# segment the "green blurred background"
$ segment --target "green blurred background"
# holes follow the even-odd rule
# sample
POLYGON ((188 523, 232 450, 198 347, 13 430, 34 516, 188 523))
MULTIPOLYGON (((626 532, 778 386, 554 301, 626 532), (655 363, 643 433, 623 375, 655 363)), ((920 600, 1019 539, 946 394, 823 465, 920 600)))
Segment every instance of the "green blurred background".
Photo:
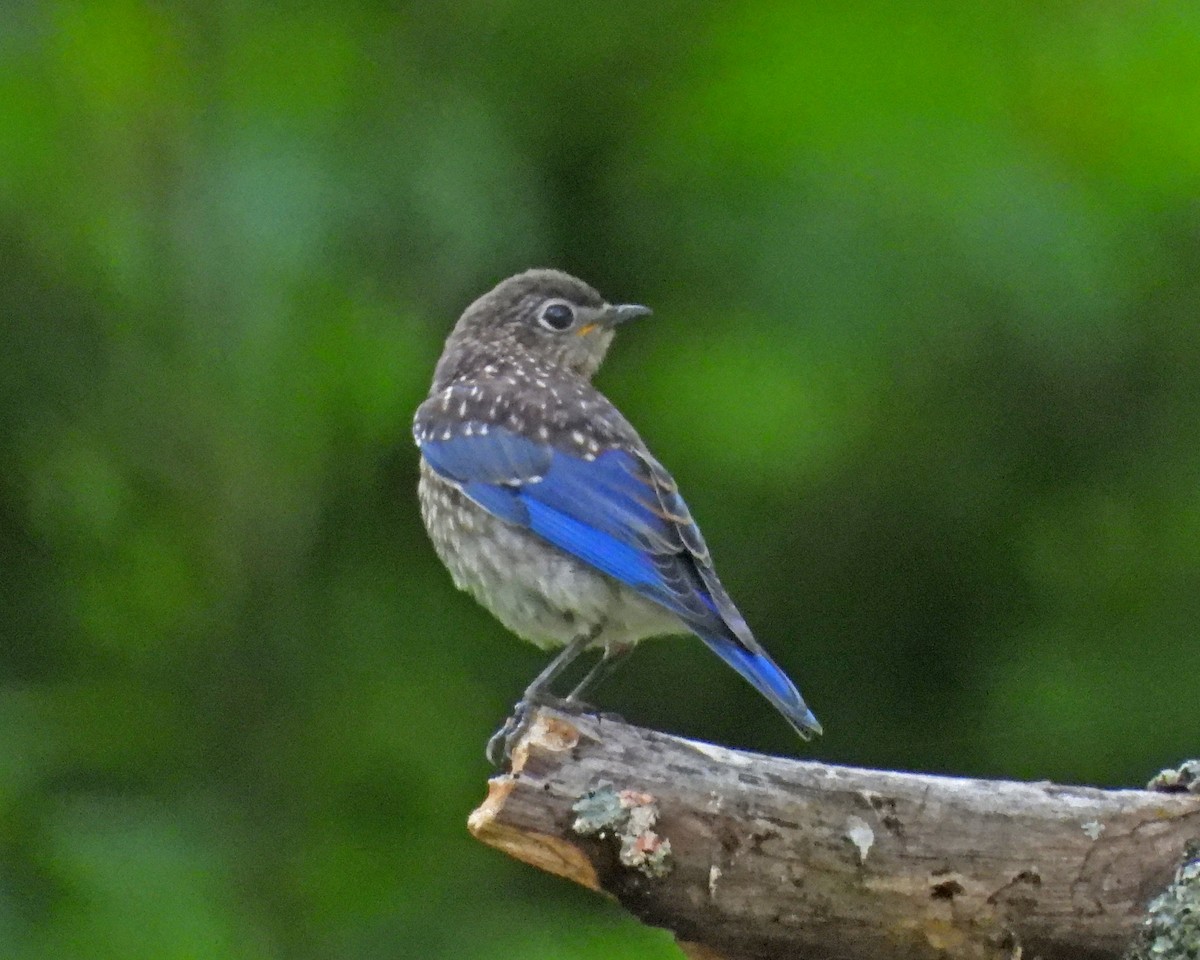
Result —
POLYGON ((809 751, 758 696, 694 642, 648 644, 598 698, 633 721, 732 745, 858 764, 1131 786, 1197 750, 1200 588, 1200 13, 1195 4, 538 2, 277 4, 82 2, 5 4, 0 35, 0 955, 7 960, 225 958, 671 958, 669 936, 640 927, 614 907, 470 841, 464 819, 485 791, 484 741, 544 660, 453 589, 419 526, 410 425, 446 333, 464 305, 504 276, 535 264, 577 272, 609 297, 652 304, 656 318, 623 334, 599 380, 676 474, 748 621, 803 688, 829 733, 809 751))

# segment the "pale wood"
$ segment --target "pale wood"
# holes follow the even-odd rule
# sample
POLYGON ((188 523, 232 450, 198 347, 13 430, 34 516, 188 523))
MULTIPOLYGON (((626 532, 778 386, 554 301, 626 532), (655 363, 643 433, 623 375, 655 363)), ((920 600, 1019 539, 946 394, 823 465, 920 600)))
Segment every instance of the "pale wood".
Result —
POLYGON ((740 752, 597 718, 541 708, 514 752, 512 773, 493 777, 488 798, 468 821, 474 836, 540 868, 610 894, 644 922, 673 930, 686 954, 699 960, 972 958, 1117 958, 1129 944, 1149 900, 1168 884, 1189 840, 1200 837, 1200 796, 956 778, 842 767, 740 752), (572 805, 606 783, 642 804, 652 799, 660 815, 649 835, 670 842, 662 878, 620 863, 612 836, 580 836, 572 805))

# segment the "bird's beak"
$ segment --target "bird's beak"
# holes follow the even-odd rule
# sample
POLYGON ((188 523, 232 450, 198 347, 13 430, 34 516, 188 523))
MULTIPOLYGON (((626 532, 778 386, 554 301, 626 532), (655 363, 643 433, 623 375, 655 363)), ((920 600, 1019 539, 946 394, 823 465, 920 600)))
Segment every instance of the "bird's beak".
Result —
POLYGON ((651 315, 651 309, 645 306, 636 304, 619 304, 608 306, 605 312, 605 320, 609 326, 616 326, 641 317, 651 315))

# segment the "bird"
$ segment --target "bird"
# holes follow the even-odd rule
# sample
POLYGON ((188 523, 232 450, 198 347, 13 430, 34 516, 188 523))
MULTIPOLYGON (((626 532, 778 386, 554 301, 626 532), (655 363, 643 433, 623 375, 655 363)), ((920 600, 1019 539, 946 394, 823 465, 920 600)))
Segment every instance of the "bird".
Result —
POLYGON ((418 496, 421 514, 433 546, 458 588, 471 594, 511 632, 556 655, 525 689, 512 716, 488 742, 487 757, 496 766, 508 758, 530 707, 547 702, 583 705, 583 696, 612 671, 642 639, 692 633, 763 695, 806 741, 823 730, 797 688, 756 639, 716 574, 708 547, 673 479, 618 408, 592 384, 618 328, 652 312, 638 303, 609 304, 586 282, 555 269, 532 269, 507 278, 470 304, 452 329, 435 369, 430 391, 415 413, 412 432, 420 454, 418 496), (550 693, 555 682, 585 651, 600 651, 593 666, 564 699, 550 693))

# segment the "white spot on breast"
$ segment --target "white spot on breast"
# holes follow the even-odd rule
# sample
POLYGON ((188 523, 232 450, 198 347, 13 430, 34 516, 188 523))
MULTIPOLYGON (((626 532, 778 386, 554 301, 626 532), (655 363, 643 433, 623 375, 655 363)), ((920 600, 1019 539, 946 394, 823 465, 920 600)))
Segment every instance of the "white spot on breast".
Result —
POLYGON ((444 440, 449 440, 453 437, 452 429, 448 428, 443 431, 442 438, 444 440))
POLYGON ((480 436, 486 436, 488 432, 488 424, 484 423, 481 423, 478 428, 478 432, 480 436))
POLYGON ((463 431, 463 435, 469 437, 473 435, 473 426, 471 422, 467 422, 464 427, 463 431))
POLYGON ((585 435, 581 432, 577 430, 573 430, 571 434, 571 438, 575 444, 581 447, 585 445, 586 441, 585 435))
POLYGON ((459 417, 466 417, 467 405, 467 400, 464 399, 459 406, 459 417))
POLYGON ((537 429, 536 433, 539 440, 545 441, 549 439, 549 429, 544 425, 540 425, 537 429))

